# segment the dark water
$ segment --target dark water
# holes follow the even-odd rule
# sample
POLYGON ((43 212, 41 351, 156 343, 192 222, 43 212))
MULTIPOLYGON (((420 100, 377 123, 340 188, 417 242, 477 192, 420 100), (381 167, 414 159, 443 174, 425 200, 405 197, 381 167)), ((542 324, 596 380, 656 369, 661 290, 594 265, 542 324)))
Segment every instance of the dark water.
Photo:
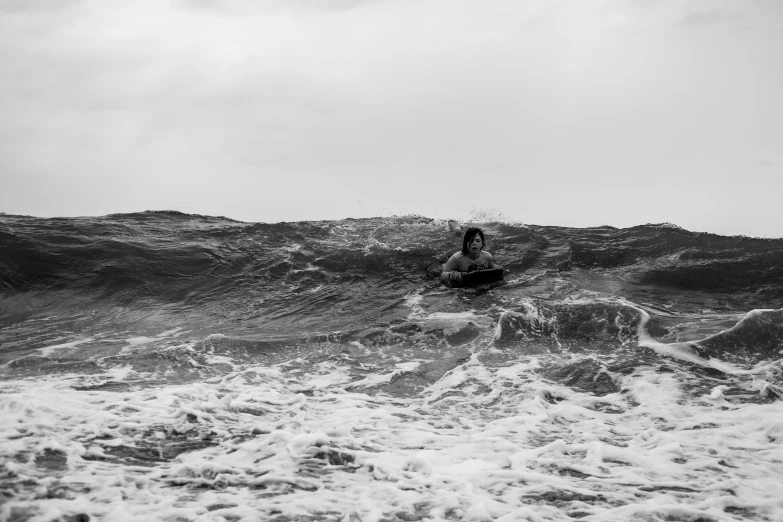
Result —
MULTIPOLYGON (((251 520, 253 516, 279 520, 452 520, 517 519, 566 520, 746 520, 772 520, 783 513, 775 488, 733 493, 743 502, 709 504, 713 494, 675 480, 710 476, 709 465, 678 471, 680 455, 665 473, 646 461, 667 444, 628 449, 639 458, 605 457, 592 469, 597 444, 626 447, 650 429, 687 435, 683 417, 722 428, 721 443, 744 432, 729 420, 714 419, 705 398, 741 415, 780 412, 783 347, 783 241, 693 233, 669 224, 579 229, 482 222, 494 259, 507 270, 504 283, 452 290, 439 285, 440 264, 461 246, 461 235, 444 222, 416 216, 260 225, 174 212, 149 212, 92 218, 40 218, 0 215, 0 368, 6 417, 21 425, 4 429, 2 457, 9 462, 0 481, 7 520, 31 520, 50 509, 53 519, 87 514, 110 521, 121 504, 127 519, 251 520), (436 439, 462 433, 515 444, 504 469, 516 469, 520 452, 553 447, 585 462, 564 467, 528 454, 526 468, 570 482, 524 492, 518 475, 503 487, 522 488, 511 503, 483 468, 495 464, 489 453, 470 460, 466 447, 449 457, 466 469, 450 468, 433 456, 411 457, 398 425, 373 425, 379 449, 360 441, 358 427, 371 409, 402 408, 395 418, 411 415, 437 431, 430 442, 410 441, 420 452, 448 452, 436 439), (362 452, 387 452, 408 466, 384 475, 387 484, 461 475, 485 507, 474 514, 464 502, 443 499, 446 486, 429 485, 410 498, 365 491, 354 482, 363 473, 377 481, 381 465, 362 452), (527 408, 557 408, 579 420, 578 407, 593 412, 601 429, 611 431, 617 416, 627 416, 628 435, 610 442, 594 429, 569 431, 554 418, 536 420, 537 433, 512 430, 496 436, 486 423, 501 422, 527 408), (253 455, 254 440, 277 429, 290 435, 288 455, 276 473, 284 478, 258 489, 259 477, 240 479, 227 444, 253 455), (119 505, 110 501, 117 492, 79 474, 105 474, 110 463, 119 474, 145 476, 156 502, 169 501, 164 511, 151 512, 122 485, 119 505), (77 413, 91 399, 111 410, 124 401, 165 408, 124 431, 107 419, 77 413), (325 437, 306 458, 343 470, 339 487, 304 465, 289 446, 319 433, 325 437), (646 385, 668 390, 659 397, 683 408, 678 422, 644 421, 665 404, 651 405, 646 385), (331 432, 287 413, 301 402, 345 423, 331 432), (196 485, 225 496, 211 503, 193 497, 196 485), (219 480, 201 469, 219 459, 229 473, 219 480), (55 415, 47 409, 58 395, 75 409, 55 415), (54 473, 65 493, 53 495, 46 478, 54 473), (277 424, 262 428, 246 419, 273 416, 277 424), (611 463, 635 469, 645 478, 628 478, 611 463), (671 505, 699 504, 686 518, 671 505), (353 492, 337 505, 328 504, 337 490, 353 492), (608 483, 626 484, 620 497, 607 493, 608 483), (370 410, 349 415, 353 401, 363 401, 370 410), (199 472, 183 471, 187 458, 198 461, 199 472), (80 421, 94 431, 71 437, 80 421), (232 420, 201 416, 219 410, 232 420), (183 408, 186 396, 204 407, 183 408)), ((777 435, 768 435, 763 451, 780 453, 777 435)), ((771 420, 753 433, 779 433, 783 428, 771 420)), ((765 472, 757 467, 734 480, 760 480, 765 472)), ((739 448, 730 458, 756 462, 739 448)))

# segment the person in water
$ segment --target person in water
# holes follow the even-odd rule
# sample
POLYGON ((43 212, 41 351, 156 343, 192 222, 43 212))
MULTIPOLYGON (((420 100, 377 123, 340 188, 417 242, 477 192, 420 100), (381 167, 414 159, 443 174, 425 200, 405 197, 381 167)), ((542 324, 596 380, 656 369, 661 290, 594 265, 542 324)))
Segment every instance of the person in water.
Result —
POLYGON ((462 281, 462 273, 485 269, 494 268, 493 259, 492 255, 488 252, 484 250, 485 244, 485 239, 482 230, 478 228, 471 227, 464 234, 462 250, 453 254, 443 266, 443 270, 440 278, 442 282, 449 284, 460 284, 462 281))

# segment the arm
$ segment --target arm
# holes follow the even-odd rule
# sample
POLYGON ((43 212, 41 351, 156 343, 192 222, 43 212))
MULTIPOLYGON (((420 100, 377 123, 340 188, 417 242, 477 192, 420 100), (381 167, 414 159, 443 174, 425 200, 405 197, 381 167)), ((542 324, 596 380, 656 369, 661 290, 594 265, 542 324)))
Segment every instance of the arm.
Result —
POLYGON ((503 270, 505 274, 506 273, 502 266, 495 263, 494 260, 490 254, 488 268, 491 269, 498 269, 503 270))
POLYGON ((462 278, 461 273, 457 270, 459 265, 458 258, 458 252, 450 257, 448 261, 443 265, 443 270, 440 277, 440 280, 445 283, 449 283, 451 281, 461 282, 462 278))

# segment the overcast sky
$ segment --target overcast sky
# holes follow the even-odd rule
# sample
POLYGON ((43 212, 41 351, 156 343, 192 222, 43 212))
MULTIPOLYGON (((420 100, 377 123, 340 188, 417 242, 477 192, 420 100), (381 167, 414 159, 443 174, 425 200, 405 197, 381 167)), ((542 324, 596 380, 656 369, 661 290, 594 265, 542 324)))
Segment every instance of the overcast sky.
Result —
POLYGON ((410 214, 456 219, 497 217, 540 225, 624 227, 647 223, 671 222, 693 231, 783 237, 783 1, 777 0, 89 0, 0 0, 0 212, 45 216, 76 216, 164 209, 268 222, 410 214))

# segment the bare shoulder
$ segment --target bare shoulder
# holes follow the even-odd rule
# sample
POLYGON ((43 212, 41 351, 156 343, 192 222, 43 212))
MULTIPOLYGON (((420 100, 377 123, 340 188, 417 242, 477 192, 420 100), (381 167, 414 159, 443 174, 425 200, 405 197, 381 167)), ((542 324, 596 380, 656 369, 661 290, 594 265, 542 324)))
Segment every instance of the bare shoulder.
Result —
POLYGON ((443 271, 452 271, 458 268, 460 264, 460 259, 462 256, 462 252, 457 252, 450 257, 443 265, 443 271))

